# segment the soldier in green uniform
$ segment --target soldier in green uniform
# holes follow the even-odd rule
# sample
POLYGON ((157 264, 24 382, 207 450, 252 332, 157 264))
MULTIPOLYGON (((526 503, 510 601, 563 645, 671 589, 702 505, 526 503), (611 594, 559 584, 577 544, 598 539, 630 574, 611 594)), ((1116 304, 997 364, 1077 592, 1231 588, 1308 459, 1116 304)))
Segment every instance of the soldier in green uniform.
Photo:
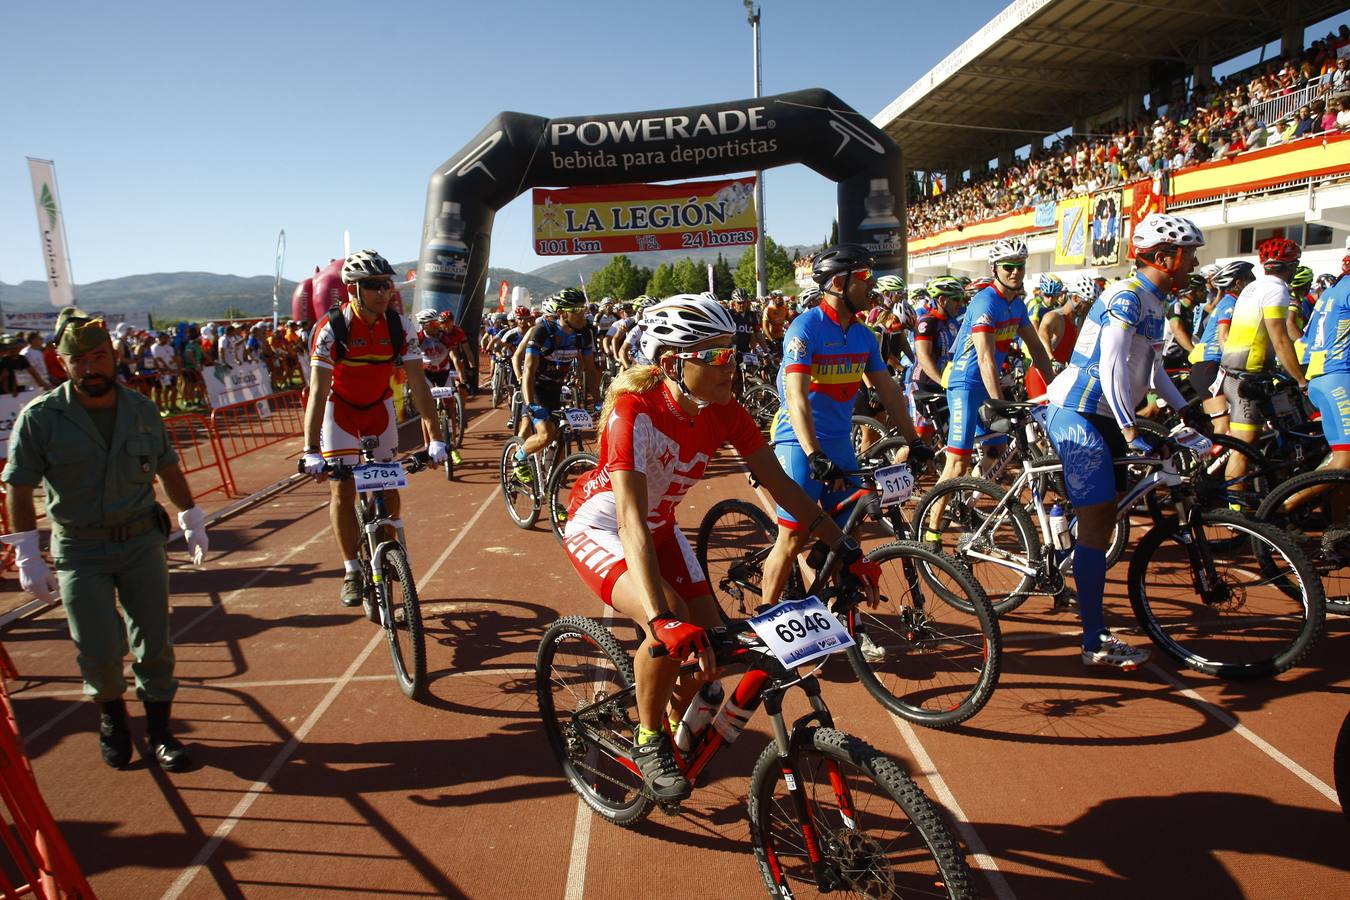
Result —
POLYGON ((71 380, 27 405, 17 417, 9 444, 9 459, 1 476, 8 485, 8 511, 15 533, 0 536, 0 540, 15 547, 22 588, 41 598, 64 603, 86 695, 101 705, 100 752, 106 764, 120 769, 131 758, 123 669, 129 637, 138 696, 145 705, 147 738, 158 764, 169 772, 190 767, 190 757, 169 727, 171 703, 177 687, 169 630, 168 575, 165 547, 170 520, 155 498, 154 479, 158 476, 170 501, 182 511, 178 517, 193 556, 199 562, 208 545, 203 513, 195 504, 155 405, 140 394, 115 383, 115 353, 104 322, 67 306, 57 320, 57 348, 71 380), (51 554, 57 571, 54 577, 39 551, 33 495, 36 485, 45 484, 48 517, 52 524, 51 554), (125 625, 115 606, 121 602, 125 625))

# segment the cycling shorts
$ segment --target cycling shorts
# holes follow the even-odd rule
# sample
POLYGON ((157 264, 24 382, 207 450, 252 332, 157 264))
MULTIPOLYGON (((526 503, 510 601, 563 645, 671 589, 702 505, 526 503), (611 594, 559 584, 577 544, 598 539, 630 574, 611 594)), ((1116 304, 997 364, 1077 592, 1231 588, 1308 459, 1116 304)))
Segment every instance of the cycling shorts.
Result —
POLYGON ((443 387, 447 385, 451 372, 447 370, 431 371, 425 371, 426 378, 429 384, 434 387, 443 387))
POLYGON ((919 437, 926 438, 936 433, 936 426, 920 412, 914 396, 916 385, 912 382, 908 382, 905 389, 905 395, 912 422, 919 437))
MULTIPOLYGON (((798 484, 808 496, 827 510, 832 510, 854 493, 856 486, 840 491, 829 491, 824 483, 811 478, 808 458, 802 447, 795 442, 778 442, 773 449, 779 463, 790 478, 798 484)), ((856 470, 858 465, 851 437, 821 442, 821 450, 843 470, 856 470)), ((778 523, 792 531, 800 527, 798 522, 783 506, 778 506, 776 512, 778 523)), ((842 525, 847 518, 848 509, 834 513, 835 522, 842 525)))
POLYGON ((1335 372, 1316 376, 1308 382, 1308 395, 1321 415, 1321 423, 1327 441, 1332 451, 1350 451, 1350 372, 1335 372))
MULTIPOLYGON (((982 438, 990 432, 979 422, 979 409, 989 399, 983 383, 966 387, 950 387, 947 392, 949 415, 949 423, 947 452, 959 456, 969 456, 977 438, 982 438)), ((1007 442, 1006 434, 989 439, 986 443, 991 446, 1001 445, 1007 442)))
POLYGON ((1218 379, 1220 372, 1218 360, 1205 360, 1192 364, 1189 378, 1191 386, 1198 396, 1205 398, 1217 396, 1221 384, 1218 379))
POLYGON ((320 447, 323 458, 327 461, 339 460, 348 465, 356 465, 360 460, 361 437, 374 436, 380 438, 373 457, 378 461, 393 460, 398 448, 398 437, 393 398, 389 397, 367 409, 358 409, 331 395, 325 407, 320 439, 320 447))
POLYGON ((1247 434, 1257 434, 1263 430, 1265 422, 1256 401, 1239 395, 1240 380, 1237 376, 1224 369, 1222 373, 1221 392, 1228 402, 1229 408, 1230 430, 1247 434))
POLYGON ((563 408, 562 397, 562 383, 554 382, 543 379, 536 378, 534 390, 535 403, 552 413, 557 412, 563 408))
MULTIPOLYGON (((613 587, 627 568, 620 536, 616 532, 586 525, 576 519, 568 522, 563 542, 565 554, 587 587, 607 605, 612 605, 613 587)), ((679 528, 672 526, 658 529, 651 534, 660 577, 685 601, 709 595, 711 591, 696 556, 679 528)))
POLYGON ((1128 455, 1129 449, 1122 432, 1113 419, 1095 414, 1085 414, 1051 404, 1047 410, 1046 423, 1048 435, 1063 465, 1063 474, 1069 499, 1077 507, 1115 501, 1117 493, 1125 488, 1125 469, 1114 465, 1112 459, 1128 455))

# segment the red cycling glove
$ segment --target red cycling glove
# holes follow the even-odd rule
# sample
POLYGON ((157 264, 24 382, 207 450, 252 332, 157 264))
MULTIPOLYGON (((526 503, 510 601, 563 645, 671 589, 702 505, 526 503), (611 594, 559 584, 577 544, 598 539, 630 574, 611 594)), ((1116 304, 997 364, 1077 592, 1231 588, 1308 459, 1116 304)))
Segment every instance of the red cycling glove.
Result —
POLYGON ((881 566, 877 563, 866 558, 862 557, 848 566, 848 572, 858 578, 871 587, 876 587, 879 583, 881 576, 881 566))
POLYGON ((650 620, 648 624, 655 638, 663 645, 670 656, 677 660, 682 660, 701 651, 708 646, 706 632, 702 627, 681 621, 668 614, 662 614, 650 620))

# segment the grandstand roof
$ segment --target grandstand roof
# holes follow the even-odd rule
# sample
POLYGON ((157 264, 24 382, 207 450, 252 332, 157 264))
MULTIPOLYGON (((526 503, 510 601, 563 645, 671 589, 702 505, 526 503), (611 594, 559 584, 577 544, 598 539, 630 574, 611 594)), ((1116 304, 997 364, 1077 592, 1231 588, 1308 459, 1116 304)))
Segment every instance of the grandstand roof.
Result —
MULTIPOLYGON (((1015 0, 872 119, 901 145, 907 167, 935 171, 958 171, 990 160, 999 154, 1070 126, 1078 118, 1100 113, 1121 102, 1133 84, 1142 96, 1154 84, 1189 74, 1199 62, 1220 62, 1281 37, 1284 27, 1279 15, 1286 5, 1266 0, 1015 0)), ((1297 0, 1297 15, 1303 28, 1350 7, 1346 0, 1297 0)))

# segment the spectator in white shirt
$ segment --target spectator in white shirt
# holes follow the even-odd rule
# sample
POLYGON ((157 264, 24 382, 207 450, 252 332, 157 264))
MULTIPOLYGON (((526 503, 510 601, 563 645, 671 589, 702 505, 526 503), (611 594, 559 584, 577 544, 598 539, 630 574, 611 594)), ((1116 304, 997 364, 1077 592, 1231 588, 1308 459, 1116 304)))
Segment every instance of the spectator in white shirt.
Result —
MULTIPOLYGON (((30 370, 34 377, 30 379, 36 384, 39 379, 44 388, 48 386, 50 381, 43 353, 45 346, 42 336, 39 332, 34 331, 27 334, 27 345, 19 354, 28 361, 30 370)), ((26 377, 27 373, 20 372, 20 379, 26 377)))

